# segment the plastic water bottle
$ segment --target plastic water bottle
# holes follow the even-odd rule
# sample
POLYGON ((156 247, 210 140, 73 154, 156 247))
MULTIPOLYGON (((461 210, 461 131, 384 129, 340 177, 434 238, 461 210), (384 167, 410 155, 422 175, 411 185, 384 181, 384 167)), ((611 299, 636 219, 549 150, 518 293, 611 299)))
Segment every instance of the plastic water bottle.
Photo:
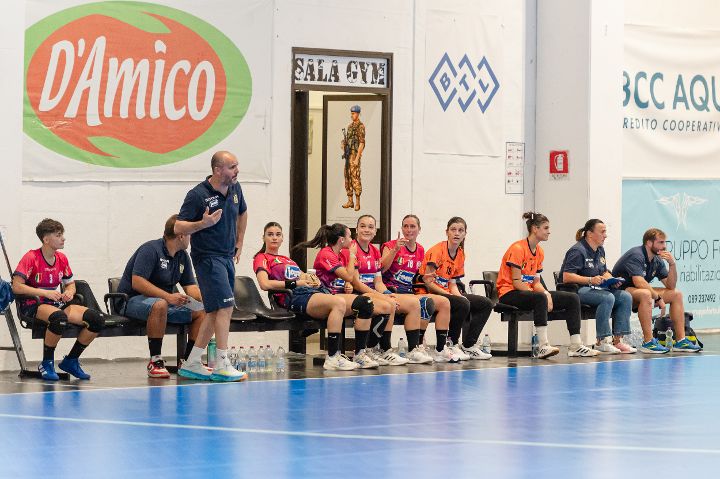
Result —
POLYGON ((269 372, 273 372, 274 370, 274 362, 275 356, 274 358, 274 353, 270 345, 266 345, 265 354, 266 358, 266 371, 269 372))
POLYGON ((237 369, 238 355, 237 350, 235 346, 232 346, 229 353, 229 358, 232 366, 237 369))
POLYGON ((248 367, 247 371, 250 373, 255 373, 257 372, 258 360, 258 356, 256 351, 254 348, 254 346, 250 346, 249 354, 248 367))
POLYGON ((240 345, 238 352, 238 358, 236 366, 237 371, 246 371, 247 369, 248 357, 247 353, 244 348, 240 345))
POLYGON ((266 366, 266 361, 265 350, 264 348, 261 344, 258 351, 258 372, 265 372, 266 366))
POLYGON ((405 338, 401 338, 398 343, 398 355, 404 359, 407 355, 408 349, 408 344, 405 338))
POLYGON ((538 334, 533 334, 531 341, 531 354, 533 358, 537 358, 538 356, 540 347, 539 346, 539 339, 537 335, 538 334))
POLYGON ((277 350, 276 357, 276 361, 275 369, 277 373, 285 373, 286 367, 285 350, 280 346, 277 350))
POLYGON ((481 349, 484 353, 489 354, 491 354, 491 342, 490 338, 488 334, 485 334, 482 341, 482 345, 481 349))
POLYGON ((672 351, 674 343, 673 342, 674 333, 672 329, 670 327, 666 330, 665 335, 665 347, 672 351))
POLYGON ((207 349, 207 364, 210 369, 215 368, 216 364, 217 354, 217 349, 216 342, 215 338, 211 338, 208 344, 207 349))

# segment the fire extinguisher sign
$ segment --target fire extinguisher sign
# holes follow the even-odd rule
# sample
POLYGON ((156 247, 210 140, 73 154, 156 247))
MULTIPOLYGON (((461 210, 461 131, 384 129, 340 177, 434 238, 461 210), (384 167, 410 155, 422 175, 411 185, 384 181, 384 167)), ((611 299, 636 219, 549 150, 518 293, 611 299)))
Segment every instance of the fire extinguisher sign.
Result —
POLYGON ((569 157, 568 150, 552 150, 549 155, 549 172, 552 179, 559 180, 563 180, 568 179, 569 171, 569 157))

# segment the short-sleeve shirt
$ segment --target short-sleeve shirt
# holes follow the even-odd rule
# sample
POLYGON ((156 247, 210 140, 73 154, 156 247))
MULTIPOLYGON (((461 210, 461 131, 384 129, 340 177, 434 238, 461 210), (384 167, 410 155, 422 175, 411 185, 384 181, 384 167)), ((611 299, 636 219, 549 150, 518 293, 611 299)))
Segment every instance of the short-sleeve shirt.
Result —
POLYGON ((586 277, 603 276, 607 271, 605 252, 603 246, 598 246, 596 250, 592 249, 585 239, 581 239, 567 251, 560 271, 560 281, 562 281, 563 274, 566 272, 575 274, 586 277))
MULTIPOLYGON (((355 257, 356 265, 356 270, 360 278, 360 282, 371 289, 375 289, 375 278, 382 278, 382 266, 380 252, 376 247, 370 244, 366 252, 356 241, 352 241, 357 245, 357 254, 355 257)), ((350 265, 350 249, 345 249, 340 252, 343 258, 343 263, 350 265)))
POLYGON ((450 254, 447 241, 443 241, 433 246, 425 253, 423 261, 419 269, 419 274, 422 275, 426 274, 427 268, 430 264, 436 268, 436 275, 435 284, 447 292, 450 292, 449 288, 450 282, 455 282, 464 276, 464 266, 465 258, 463 248, 458 248, 454 257, 450 254))
POLYGON ((185 250, 178 251, 171 257, 163 238, 146 242, 139 247, 131 257, 126 265, 118 288, 118 292, 126 294, 130 297, 142 294, 132 288, 132 276, 138 276, 144 278, 152 284, 168 293, 172 293, 174 287, 179 283, 182 287, 196 284, 189 256, 185 250))
POLYGON ((508 249, 502 259, 499 271, 497 283, 497 288, 499 297, 515 289, 512 280, 512 268, 516 268, 520 270, 522 275, 533 276, 543 271, 544 252, 542 248, 538 243, 536 250, 533 254, 527 238, 513 243, 508 249))
POLYGON ((316 274, 322 283, 326 288, 330 289, 332 293, 344 293, 344 289, 345 281, 337 276, 334 272, 340 267, 345 267, 346 264, 342 255, 334 252, 331 247, 327 246, 319 251, 315 259, 313 267, 316 271, 316 274))
POLYGON ((214 189, 207 179, 188 192, 178 215, 178 220, 193 222, 201 220, 207 207, 210 215, 219 209, 223 210, 222 216, 216 224, 193 233, 191 237, 191 254, 193 258, 199 258, 211 256, 234 257, 237 231, 237 217, 246 212, 247 206, 239 183, 232 184, 225 195, 214 189))
MULTIPOLYGON (((395 288, 398 293, 414 293, 412 286, 415 277, 423 261, 425 251, 422 245, 416 243, 414 251, 409 250, 406 245, 400 248, 396 254, 389 268, 383 274, 383 280, 386 285, 395 288)), ((381 253, 387 249, 394 250, 398 240, 393 240, 385 243, 381 246, 381 253)))
POLYGON ((634 287, 632 276, 642 276, 649 283, 655 278, 662 280, 668 277, 668 271, 664 261, 658 255, 654 256, 652 260, 649 260, 644 246, 638 246, 630 249, 618 260, 612 272, 613 276, 626 279, 621 288, 634 287))
MULTIPOLYGON (((24 279, 26 285, 35 288, 47 290, 56 290, 60 284, 68 284, 73 282, 73 274, 66 256, 60 251, 55 251, 55 260, 53 264, 49 264, 45 259, 42 253, 42 249, 29 250, 21 259, 12 276, 18 276, 24 279)), ((21 306, 28 306, 36 303, 35 299, 28 299, 21 302, 21 306)), ((54 303, 46 298, 40 298, 41 303, 50 304, 54 303)))
POLYGON ((347 139, 348 145, 352 151, 358 151, 360 144, 365 144, 365 126, 360 120, 350 123, 347 128, 347 139))
MULTIPOLYGON (((254 257, 253 264, 253 270, 256 274, 260 271, 265 271, 268 275, 269 279, 281 281, 290 280, 295 280, 299 279, 302 272, 296 262, 287 256, 279 255, 275 255, 268 253, 259 253, 254 257)), ((286 298, 284 294, 275 294, 275 299, 281 306, 286 307, 286 298)))

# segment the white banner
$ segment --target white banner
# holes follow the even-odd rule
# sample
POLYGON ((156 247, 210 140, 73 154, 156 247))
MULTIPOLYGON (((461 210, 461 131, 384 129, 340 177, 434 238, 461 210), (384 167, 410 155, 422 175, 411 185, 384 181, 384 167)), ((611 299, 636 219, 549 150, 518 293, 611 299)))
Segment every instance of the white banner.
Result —
POLYGON ((424 99, 424 152, 481 156, 500 156, 504 154, 504 145, 502 131, 502 78, 501 73, 502 55, 499 19, 493 16, 469 15, 438 11, 428 11, 426 25, 425 70, 426 85, 424 99))
POLYGON ((623 81, 624 177, 705 177, 719 173, 717 160, 720 155, 720 44, 720 32, 633 25, 625 25, 625 51, 623 81))
POLYGON ((332 86, 339 86, 351 88, 361 87, 366 88, 388 88, 388 59, 372 57, 353 57, 299 53, 295 53, 293 60, 293 79, 296 84, 332 86))
POLYGON ((210 173, 210 157, 215 150, 231 150, 240 160, 240 180, 247 182, 270 182, 271 57, 273 0, 205 0, 168 0, 157 2, 85 2, 81 0, 28 0, 26 11, 23 180, 28 181, 194 181, 210 173))

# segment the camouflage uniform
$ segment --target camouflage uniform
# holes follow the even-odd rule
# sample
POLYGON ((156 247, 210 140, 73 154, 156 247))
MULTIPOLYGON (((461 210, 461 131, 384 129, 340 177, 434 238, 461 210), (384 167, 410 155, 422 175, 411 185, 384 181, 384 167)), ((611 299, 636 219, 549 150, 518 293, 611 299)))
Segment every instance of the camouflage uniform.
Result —
POLYGON ((358 196, 362 194, 361 171, 361 158, 358 157, 358 150, 361 143, 364 147, 365 141, 365 125, 359 120, 349 124, 347 128, 347 142, 350 148, 350 156, 345 166, 344 171, 345 187, 347 196, 352 197, 353 193, 358 196))

